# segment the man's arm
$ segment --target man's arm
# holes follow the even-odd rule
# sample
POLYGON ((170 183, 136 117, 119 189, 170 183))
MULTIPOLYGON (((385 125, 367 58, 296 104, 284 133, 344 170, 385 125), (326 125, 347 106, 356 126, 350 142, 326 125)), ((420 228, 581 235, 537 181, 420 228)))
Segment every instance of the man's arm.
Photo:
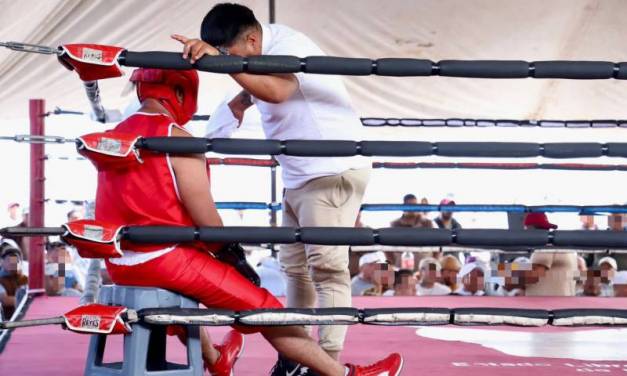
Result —
MULTIPOLYGON (((295 93, 299 86, 299 82, 294 74, 267 74, 267 75, 243 73, 230 74, 236 82, 241 85, 244 90, 260 100, 271 103, 281 103, 288 99, 295 93)), ((205 55, 216 56, 220 54, 217 49, 205 42, 199 39, 190 39, 180 35, 175 34, 171 37, 184 45, 182 57, 187 60, 188 56, 192 64, 205 55)))
POLYGON ((285 101, 291 97, 299 88, 299 84, 298 80, 294 74, 275 74, 261 75, 245 73, 235 73, 230 76, 247 92, 253 96, 263 101, 277 104, 285 101))
POLYGON ((250 94, 244 90, 243 90, 228 103, 228 107, 229 107, 233 115, 239 122, 238 127, 243 121, 244 112, 253 105, 252 98, 250 94))
MULTIPOLYGON (((223 225, 210 191, 210 185, 207 173, 206 160, 203 154, 197 155, 172 155, 170 159, 174 172, 180 198, 183 204, 196 226, 203 226, 220 227, 223 225)), ((188 133, 175 126, 172 131, 172 137, 190 137, 188 133)))

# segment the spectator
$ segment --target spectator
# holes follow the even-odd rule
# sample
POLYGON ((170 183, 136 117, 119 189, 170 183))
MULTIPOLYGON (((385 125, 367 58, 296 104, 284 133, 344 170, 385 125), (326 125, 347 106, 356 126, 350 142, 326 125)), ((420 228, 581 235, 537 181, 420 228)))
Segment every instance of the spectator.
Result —
POLYGON ((377 269, 379 264, 387 263, 384 253, 380 251, 376 252, 367 253, 361 256, 359 260, 359 274, 354 277, 351 282, 351 288, 353 296, 363 295, 364 291, 374 287, 374 273, 377 269))
MULTIPOLYGON (((461 224, 455 219, 453 217, 453 213, 449 211, 441 211, 440 215, 434 220, 439 229, 450 229, 448 230, 460 229, 462 228, 461 224)), ((442 199, 439 206, 452 206, 456 205, 455 201, 447 199, 442 199)))
POLYGON ((595 219, 593 215, 580 215, 581 226, 581 230, 598 230, 598 226, 595 223, 595 219))
POLYGON ((10 227, 19 226, 23 221, 23 214, 21 210, 20 204, 16 202, 13 202, 9 204, 7 210, 8 212, 7 225, 5 226, 10 227))
POLYGON ((461 264, 458 258, 452 255, 445 255, 440 262, 441 264, 441 281, 445 286, 449 287, 451 291, 457 290, 458 286, 458 274, 461 268, 461 264))
POLYGON ((598 267, 600 271, 601 292, 600 296, 609 297, 614 296, 613 288, 612 284, 613 280, 618 268, 617 263, 615 259, 611 257, 602 257, 598 262, 598 267))
POLYGON ((18 289, 22 286, 27 286, 28 282, 28 278, 23 274, 21 269, 22 259, 21 251, 16 247, 9 244, 3 244, 0 248, 0 306, 2 306, 4 312, 4 316, 7 320, 11 318, 17 305, 16 296, 18 289))
POLYGON ((464 265, 461 269, 459 276, 461 279, 461 285, 455 292, 456 295, 467 296, 481 296, 485 295, 485 276, 487 273, 487 269, 481 262, 471 262, 464 265))
POLYGON ((417 287, 416 288, 418 296, 435 296, 448 295, 452 292, 449 287, 442 284, 437 281, 440 276, 441 267, 439 262, 436 259, 429 257, 421 259, 419 266, 420 279, 417 287))
MULTIPOLYGON (((401 217, 391 222, 390 227, 400 227, 423 228, 433 228, 432 222, 427 218, 425 218, 421 212, 413 211, 404 211, 401 217)), ((408 194, 403 197, 403 205, 418 205, 418 202, 416 196, 412 194, 408 194)))
POLYGON ((277 259, 273 257, 265 257, 260 262, 256 269, 256 271, 260 278, 261 282, 261 287, 267 289, 275 296, 286 296, 286 281, 277 259))
POLYGON ((510 263, 499 264, 498 275, 502 281, 494 291, 494 296, 525 296, 525 273, 530 270, 532 266, 529 258, 525 257, 518 257, 510 263))
MULTIPOLYGON (((24 227, 28 226, 28 212, 25 208, 22 212, 20 209, 20 205, 16 202, 9 204, 8 209, 8 221, 7 226, 10 227, 16 226, 17 227, 24 227)), ((24 260, 28 260, 28 246, 27 242, 23 236, 19 235, 8 235, 4 238, 13 240, 21 251, 23 261, 24 260)))
MULTIPOLYGON (((624 218, 623 214, 615 213, 608 216, 608 231, 625 231, 624 222, 624 218)), ((617 263, 618 270, 627 270, 627 254, 621 254, 614 257, 617 263)))
POLYGON ((602 291, 601 282, 601 275, 600 270, 596 269, 590 269, 586 272, 586 276, 584 281, 582 290, 577 292, 577 296, 587 296, 596 297, 601 296, 602 291))
POLYGON ((621 271, 617 272, 613 280, 613 286, 614 296, 617 297, 627 297, 627 271, 621 271))
POLYGON ((45 289, 48 296, 58 296, 81 297, 82 293, 78 290, 74 288, 66 288, 65 268, 66 264, 52 263, 47 263, 45 266, 45 289))
MULTIPOLYGON (((412 211, 404 211, 400 218, 398 218, 390 223, 390 227, 397 228, 395 227, 416 228, 433 228, 433 224, 422 212, 412 211)), ((398 268, 404 268, 401 258, 402 254, 398 252, 387 252, 386 255, 387 260, 398 268)), ((406 194, 403 198, 403 205, 419 205, 416 196, 412 194, 406 194)), ((413 259, 414 265, 415 265, 418 260, 413 259)), ((412 252, 411 257, 413 258, 414 254, 412 252)), ((415 266, 411 268, 415 270, 415 266)))
POLYGON ((576 280, 576 291, 578 292, 583 290, 583 285, 585 281, 587 273, 588 270, 586 261, 584 257, 582 256, 578 256, 577 259, 577 264, 578 272, 576 280))
MULTIPOLYGON (((423 205, 429 205, 429 202, 427 198, 425 197, 424 197, 420 200, 420 204, 423 205)), ((421 212, 423 217, 427 219, 428 219, 428 215, 429 213, 425 211, 426 212, 421 212)))
POLYGON ((614 213, 608 216, 608 230, 613 231, 624 231, 623 220, 623 215, 619 213, 614 213))
MULTIPOLYGON (((71 290, 75 290, 80 293, 83 289, 83 285, 79 284, 76 271, 73 267, 72 258, 65 243, 61 242, 53 242, 47 244, 46 261, 46 276, 51 278, 46 282, 54 283, 63 280, 64 284, 61 288, 54 287, 51 291, 63 291, 63 288, 71 290), (51 280, 55 278, 55 282, 51 280)), ((72 291, 67 293, 73 295, 64 295, 67 296, 74 296, 72 291)))
MULTIPOLYGON (((525 274, 526 287, 526 296, 575 296, 576 290, 577 260, 577 256, 575 252, 557 252, 535 251, 531 257, 532 268, 525 274)), ((547 230, 556 229, 557 225, 550 223, 545 213, 535 212, 526 214, 524 221, 525 229, 547 230)))
POLYGON ((386 295, 387 291, 393 289, 395 280, 395 275, 393 266, 386 262, 387 263, 380 263, 376 264, 375 269, 373 273, 373 287, 365 290, 362 295, 367 296, 381 296, 386 295))
POLYGON ((395 273, 394 282, 394 286, 393 290, 386 291, 383 295, 386 296, 417 296, 417 281, 412 270, 406 269, 401 269, 395 273))
POLYGON ((84 219, 84 210, 81 208, 74 208, 68 212, 67 215, 67 221, 70 222, 79 220, 84 219))

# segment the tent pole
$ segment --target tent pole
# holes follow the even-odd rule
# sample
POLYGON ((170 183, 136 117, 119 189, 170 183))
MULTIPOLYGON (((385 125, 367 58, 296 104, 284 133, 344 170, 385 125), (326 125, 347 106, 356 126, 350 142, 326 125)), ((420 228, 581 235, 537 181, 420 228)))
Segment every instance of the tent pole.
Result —
POLYGON ((269 0, 269 23, 272 24, 276 22, 276 7, 275 0, 269 0))

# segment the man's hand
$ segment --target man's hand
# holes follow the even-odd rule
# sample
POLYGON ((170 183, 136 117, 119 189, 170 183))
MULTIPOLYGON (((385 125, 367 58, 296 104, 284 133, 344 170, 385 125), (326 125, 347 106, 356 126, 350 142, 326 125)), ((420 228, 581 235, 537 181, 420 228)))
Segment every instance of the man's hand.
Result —
POLYGON ((220 55, 219 51, 215 48, 207 43, 199 39, 190 39, 184 36, 176 34, 172 34, 171 38, 178 41, 184 45, 182 57, 185 59, 190 58, 190 63, 194 63, 205 55, 213 56, 220 55))
POLYGON ((247 91, 242 91, 228 103, 228 105, 232 112, 234 117, 239 121, 238 127, 240 126, 243 120, 244 112, 253 104, 251 96, 247 91))

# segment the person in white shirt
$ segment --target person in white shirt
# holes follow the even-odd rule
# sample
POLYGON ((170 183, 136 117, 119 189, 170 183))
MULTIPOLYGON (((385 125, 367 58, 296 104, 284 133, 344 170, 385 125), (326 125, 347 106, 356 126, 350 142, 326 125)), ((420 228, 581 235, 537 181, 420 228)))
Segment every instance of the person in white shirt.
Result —
POLYGON ((613 281, 613 292, 615 297, 627 297, 627 271, 620 271, 615 274, 613 281))
POLYGON ((485 275, 488 274, 488 270, 486 266, 479 262, 469 262, 471 263, 464 264, 459 274, 459 278, 461 279, 461 285, 455 292, 456 295, 467 296, 481 296, 485 295, 485 275))
POLYGON ((532 268, 531 260, 527 257, 518 257, 510 263, 500 264, 498 270, 496 279, 498 280, 498 285, 491 295, 498 296, 525 296, 525 276, 532 268))
POLYGON ((616 273, 618 268, 617 261, 611 257, 607 256, 602 258, 598 261, 598 268, 600 269, 601 277, 601 292, 600 296, 605 297, 610 297, 614 296, 613 283, 613 279, 616 273))
MULTIPOLYGON (((245 111, 254 104, 260 112, 263 130, 267 139, 290 140, 359 140, 362 124, 352 107, 348 92, 339 76, 297 73, 276 74, 234 73, 230 75, 244 90, 232 100, 221 104, 211 116, 207 128, 208 138, 228 137, 240 126, 245 111)), ((279 155, 276 158, 281 165, 284 188, 282 225, 290 227, 352 227, 355 222, 370 175, 370 163, 365 159, 357 157, 331 158, 309 158, 279 155)), ((203 20, 201 27, 201 40, 177 35, 171 36, 184 44, 183 57, 193 63, 205 55, 227 54, 245 57, 261 55, 292 55, 299 56, 324 55, 323 51, 306 35, 283 25, 261 25, 248 7, 224 2, 213 7, 203 20)), ((331 246, 292 244, 281 247, 279 255, 280 263, 287 276, 287 307, 312 308, 317 304, 323 308, 352 306, 349 268, 348 246, 331 246)), ((344 343, 347 326, 319 326, 319 344, 331 358, 338 359, 344 343)))
POLYGON ((421 260, 419 264, 419 273, 420 277, 419 282, 416 287, 416 295, 421 296, 435 296, 448 295, 452 292, 449 287, 438 282, 437 281, 440 276, 441 266, 439 262, 434 258, 430 257, 426 257, 421 260))
POLYGON ((417 281, 414 275, 413 270, 407 269, 401 269, 395 272, 393 289, 388 290, 383 293, 383 296, 417 296, 417 281))
POLYGON ((378 264, 386 263, 387 261, 384 253, 380 251, 372 252, 362 255, 359 260, 359 274, 353 277, 351 284, 352 296, 359 296, 364 295, 364 292, 375 287, 374 276, 378 264))

